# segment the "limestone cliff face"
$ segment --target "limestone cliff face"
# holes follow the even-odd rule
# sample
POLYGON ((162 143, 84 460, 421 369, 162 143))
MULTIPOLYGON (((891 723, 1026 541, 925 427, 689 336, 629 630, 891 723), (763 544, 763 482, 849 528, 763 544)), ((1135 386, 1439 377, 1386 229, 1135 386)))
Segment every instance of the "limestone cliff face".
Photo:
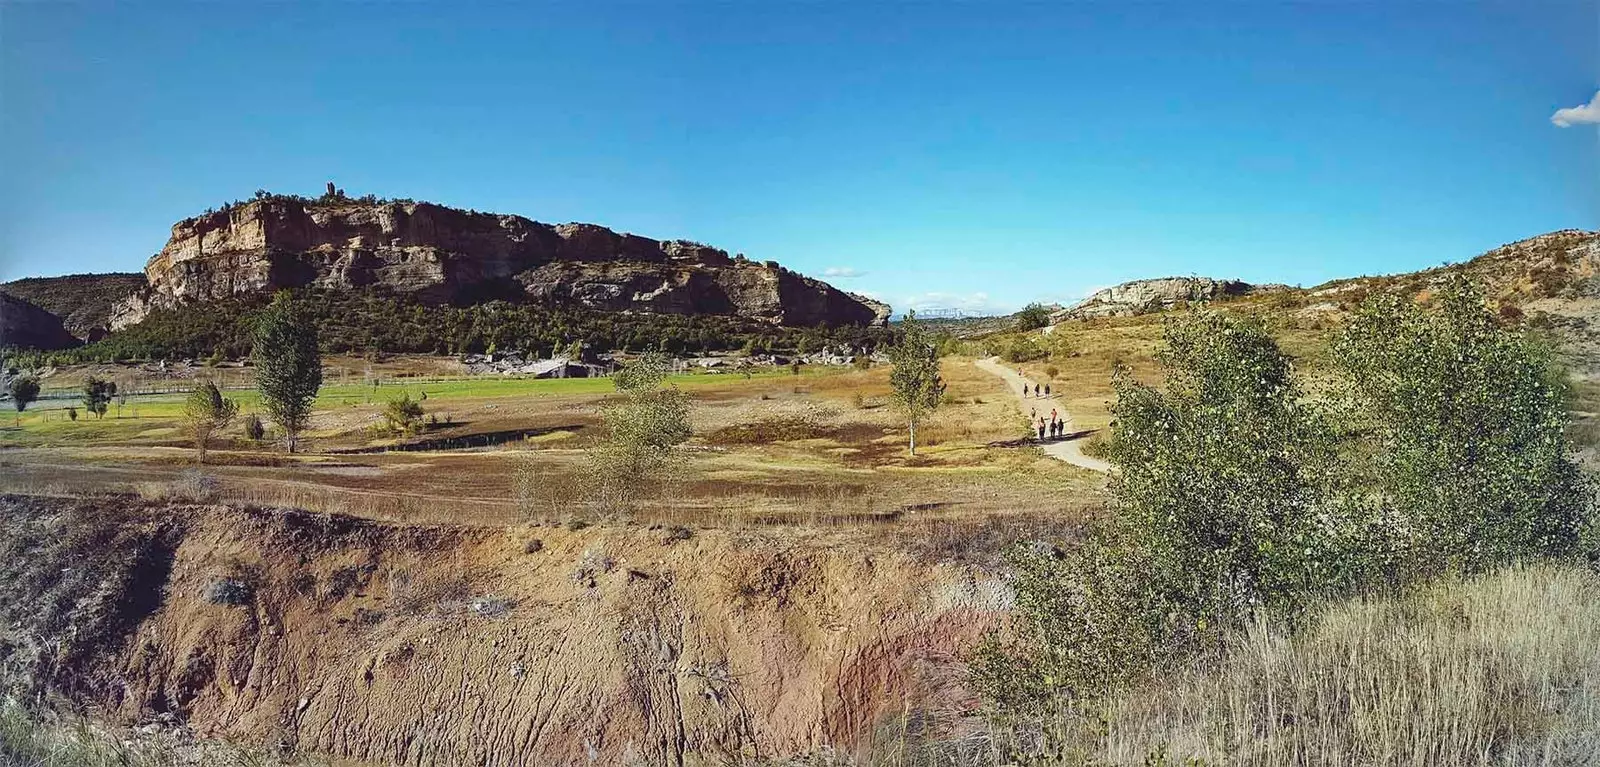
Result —
POLYGON ((1053 315, 1052 322, 1088 317, 1127 316, 1163 310, 1185 302, 1201 302, 1227 296, 1243 295, 1259 290, 1258 286, 1234 280, 1221 280, 1199 277, 1171 277, 1132 281, 1098 291, 1082 301, 1053 315))
POLYGON ((139 321, 152 308, 294 287, 350 288, 376 286, 436 302, 518 294, 605 310, 727 314, 797 325, 882 322, 889 308, 794 273, 771 262, 757 264, 698 243, 654 240, 589 224, 546 225, 519 216, 469 212, 423 202, 368 203, 340 198, 330 202, 271 197, 177 223, 166 246, 145 267, 149 288, 117 305, 111 320, 114 329, 139 321))

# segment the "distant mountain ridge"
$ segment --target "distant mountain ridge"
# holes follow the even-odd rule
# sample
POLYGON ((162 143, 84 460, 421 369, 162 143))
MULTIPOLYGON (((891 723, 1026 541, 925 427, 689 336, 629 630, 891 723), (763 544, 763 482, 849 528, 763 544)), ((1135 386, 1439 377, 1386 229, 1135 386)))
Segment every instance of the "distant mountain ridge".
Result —
POLYGON ((433 303, 470 303, 491 298, 549 302, 607 311, 726 315, 796 326, 882 324, 890 307, 783 268, 775 262, 755 262, 700 243, 683 240, 656 240, 589 224, 546 225, 520 216, 466 211, 425 202, 352 199, 332 190, 320 199, 268 195, 176 223, 166 246, 145 267, 147 287, 113 306, 108 323, 114 329, 137 323, 153 309, 301 286, 330 289, 378 287, 433 303))
POLYGON ((25 300, 58 317, 66 329, 80 340, 93 340, 108 332, 110 315, 113 305, 148 285, 143 273, 105 273, 101 274, 77 274, 52 277, 31 277, 0 284, 0 292, 25 300))

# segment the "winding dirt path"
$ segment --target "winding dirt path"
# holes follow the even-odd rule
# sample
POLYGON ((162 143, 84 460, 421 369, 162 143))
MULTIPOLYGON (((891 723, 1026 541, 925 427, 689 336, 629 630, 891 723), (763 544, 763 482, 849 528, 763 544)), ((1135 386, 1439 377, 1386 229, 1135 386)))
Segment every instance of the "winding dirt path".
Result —
POLYGON ((1039 398, 1024 397, 1022 388, 1026 385, 1031 387, 1033 383, 1017 372, 1001 364, 998 357, 977 360, 975 364, 980 368, 1003 379, 1022 407, 1042 407, 1047 411, 1051 406, 1058 410, 1059 416, 1065 420, 1067 437, 1047 440, 1040 443, 1045 454, 1067 463, 1097 472, 1109 473, 1112 467, 1106 462, 1082 453, 1082 439, 1093 432, 1078 432, 1074 427, 1070 414, 1055 396, 1039 398))

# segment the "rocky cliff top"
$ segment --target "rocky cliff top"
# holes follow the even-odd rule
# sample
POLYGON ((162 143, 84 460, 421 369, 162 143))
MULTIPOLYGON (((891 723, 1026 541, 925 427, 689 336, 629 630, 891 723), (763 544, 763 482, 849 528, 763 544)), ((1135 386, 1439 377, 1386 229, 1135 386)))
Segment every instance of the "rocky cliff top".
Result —
POLYGON ((1128 316, 1164 310, 1184 303, 1209 301, 1224 297, 1243 295, 1256 291, 1259 287, 1237 280, 1221 280, 1203 277, 1166 277, 1131 281, 1098 291, 1078 303, 1052 314, 1052 322, 1093 317, 1128 316))
POLYGON ((793 272, 771 261, 758 263, 700 243, 684 240, 658 240, 582 223, 548 225, 521 216, 466 211, 423 202, 358 200, 332 194, 316 200, 267 196, 175 223, 168 243, 145 267, 148 288, 116 308, 111 319, 114 328, 137 322, 152 308, 295 287, 348 288, 375 286, 434 302, 468 302, 485 298, 549 301, 605 310, 734 315, 791 325, 882 323, 890 307, 793 272))

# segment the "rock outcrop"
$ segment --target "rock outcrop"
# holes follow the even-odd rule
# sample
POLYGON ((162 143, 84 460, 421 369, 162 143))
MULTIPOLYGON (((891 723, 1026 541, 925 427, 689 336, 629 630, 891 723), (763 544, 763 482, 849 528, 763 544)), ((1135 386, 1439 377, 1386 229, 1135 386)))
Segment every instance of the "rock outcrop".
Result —
POLYGON ((336 196, 317 200, 283 197, 264 198, 179 222, 163 250, 150 259, 145 271, 149 288, 118 304, 111 319, 113 329, 140 321, 150 309, 294 287, 346 288, 377 287, 416 296, 427 302, 469 301, 491 298, 555 301, 601 310, 734 315, 789 325, 882 323, 888 317, 889 307, 792 272, 773 262, 756 263, 715 248, 681 240, 660 241, 588 224, 549 225, 518 216, 464 211, 428 203, 360 201, 336 196))
POLYGON ((1183 303, 1211 301, 1223 297, 1245 295, 1258 290, 1256 286, 1236 280, 1222 280, 1200 277, 1169 277, 1132 281, 1098 291, 1085 299, 1052 315, 1052 322, 1093 317, 1127 316, 1165 310, 1183 303))
POLYGON ((0 293, 0 347, 20 347, 51 350, 71 347, 78 343, 78 339, 65 329, 60 318, 29 302, 5 293, 0 293))

